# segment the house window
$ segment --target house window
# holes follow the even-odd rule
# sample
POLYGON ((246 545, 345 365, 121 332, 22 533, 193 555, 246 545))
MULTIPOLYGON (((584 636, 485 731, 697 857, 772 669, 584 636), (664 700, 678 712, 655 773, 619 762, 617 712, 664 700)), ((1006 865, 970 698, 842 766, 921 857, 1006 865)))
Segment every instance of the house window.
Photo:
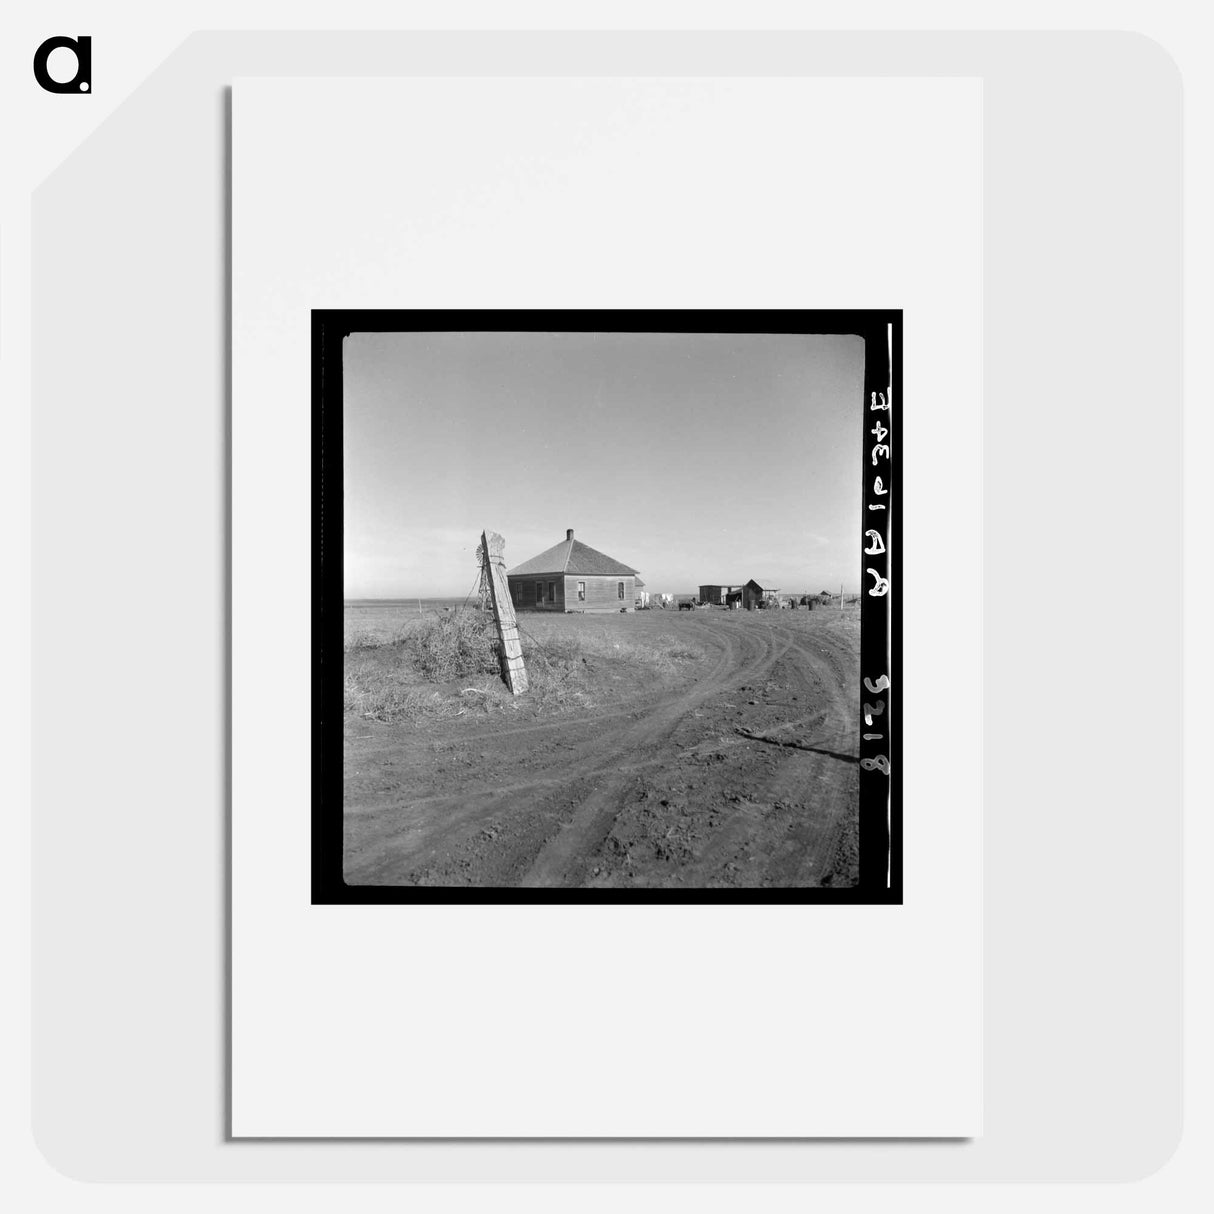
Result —
POLYGON ((543 603, 543 585, 540 581, 535 583, 536 603, 539 604, 543 603))
POLYGON ((586 595, 586 585, 585 581, 578 581, 577 586, 577 596, 579 601, 585 601, 586 595))
POLYGON ((548 598, 549 602, 555 603, 555 582, 548 582, 548 598))
POLYGON ((618 596, 619 600, 623 601, 625 596, 625 583, 621 580, 618 584, 618 596))

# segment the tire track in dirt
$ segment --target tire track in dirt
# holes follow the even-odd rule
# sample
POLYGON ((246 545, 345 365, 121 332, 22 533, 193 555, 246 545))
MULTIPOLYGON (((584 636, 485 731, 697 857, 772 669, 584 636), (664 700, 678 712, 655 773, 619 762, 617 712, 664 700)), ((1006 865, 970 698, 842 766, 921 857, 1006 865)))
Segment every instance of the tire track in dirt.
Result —
MULTIPOLYGON (((421 800, 392 798, 368 811, 369 818, 381 817, 379 824, 364 818, 359 824, 357 843, 346 852, 346 879, 368 884, 390 882, 400 869, 461 845, 485 818, 515 818, 512 832, 527 855, 515 856, 507 866, 524 874, 522 883, 528 883, 553 837, 568 836, 565 849, 576 849, 581 829, 618 786, 634 776, 639 769, 665 764, 671 758, 665 751, 621 767, 620 756, 649 750, 701 702, 747 678, 758 678, 778 659, 777 644, 770 634, 728 631, 697 623, 690 629, 720 653, 714 667, 690 689, 667 697, 648 710, 632 711, 633 722, 621 729, 608 730, 539 766, 525 780, 487 790, 453 789, 449 795, 421 800), (570 789, 586 790, 568 806, 570 789), (570 834, 570 816, 578 826, 570 834), (601 783, 609 768, 608 783, 601 783)), ((472 773, 468 781, 484 780, 480 773, 472 773)))
MULTIPOLYGON (((790 749, 781 752, 781 764, 762 790, 763 799, 774 804, 805 803, 811 807, 798 816, 776 862, 770 866, 768 878, 781 885, 817 884, 824 876, 840 833, 857 810, 859 791, 858 767, 845 759, 821 753, 790 749)), ((820 747, 859 759, 858 689, 851 666, 855 661, 829 632, 810 637, 794 632, 793 648, 805 661, 826 694, 825 720, 806 737, 796 739, 803 745, 820 747)))
POLYGON ((602 828, 588 832, 583 845, 590 850, 579 872, 584 882, 593 886, 786 887, 819 885, 829 877, 838 834, 854 821, 858 806, 858 770, 848 754, 858 754, 857 704, 849 708, 858 680, 858 654, 847 651, 848 639, 799 631, 797 626, 773 620, 752 627, 769 627, 774 635, 789 642, 769 669, 771 679, 757 691, 753 713, 729 703, 710 704, 698 743, 680 750, 676 761, 602 828), (743 717, 809 704, 812 711, 757 731, 759 736, 796 734, 800 745, 820 740, 841 751, 840 757, 764 746, 742 736, 725 736, 743 717))
MULTIPOLYGON (((767 672, 792 645, 786 637, 781 647, 772 634, 718 632, 713 632, 735 641, 740 638, 761 640, 761 654, 753 660, 732 661, 740 648, 732 643, 713 674, 688 693, 677 697, 612 739, 613 749, 625 751, 665 741, 686 716, 701 704, 749 679, 757 679, 767 672)), ((572 879, 582 877, 592 855, 611 829, 627 779, 617 776, 598 788, 583 802, 570 822, 566 823, 538 856, 521 883, 525 886, 565 885, 572 879)))
MULTIPOLYGON (((357 795, 347 807, 346 877, 354 884, 601 885, 611 874, 591 877, 590 866, 619 823, 634 823, 638 804, 657 806, 656 791, 704 769, 704 750, 734 755, 714 770, 726 778, 702 787, 712 792, 711 812, 699 826, 699 853, 683 867, 635 870, 642 883, 816 885, 858 797, 858 771, 853 791, 839 759, 722 736, 738 722, 782 705, 770 699, 751 711, 726 702, 739 687, 775 676, 800 693, 810 712, 769 728, 780 736, 858 754, 857 656, 835 629, 810 631, 774 617, 716 618, 680 625, 709 651, 711 666, 691 687, 609 712, 423 738, 404 748, 398 735, 384 735, 367 747, 352 748, 347 757, 360 764, 357 795), (747 793, 727 799, 719 789, 733 786, 747 793), (486 786, 486 778, 496 767, 503 782, 486 786), (389 784, 377 779, 383 767, 391 767, 389 784), (478 759, 461 751, 485 746, 478 759)), ((670 809, 657 811, 668 841, 670 809)))
MULTIPOLYGON (((605 722, 643 719, 670 706, 680 704, 690 693, 684 690, 674 692, 649 707, 638 705, 603 713, 580 716, 563 716, 554 720, 500 729, 484 729, 428 739, 430 746, 437 750, 461 748, 474 743, 490 744, 504 738, 553 731, 569 732, 587 730, 596 734, 588 743, 560 742, 563 748, 577 750, 579 766, 584 766, 588 756, 605 749, 611 749, 617 733, 604 733, 602 727, 605 722)), ((728 669, 732 655, 728 642, 722 645, 723 633, 702 625, 698 630, 701 637, 723 651, 707 680, 698 680, 694 687, 699 688, 719 678, 722 671, 728 669)), ((352 749, 350 760, 372 763, 383 755, 396 753, 400 747, 399 737, 391 734, 377 739, 377 744, 352 749)), ((537 774, 561 767, 566 760, 559 755, 545 764, 532 768, 537 774)))
POLYGON ((858 701, 859 687, 850 686, 850 673, 841 669, 840 655, 826 646, 816 647, 800 634, 792 634, 792 646, 800 652, 818 677, 827 697, 827 720, 807 738, 797 739, 808 745, 821 746, 847 753, 859 754, 858 701))
MULTIPOLYGON (((469 824, 482 824, 486 815, 499 814, 510 806, 502 801, 503 796, 513 799, 532 795, 538 790, 569 790, 569 776, 565 774, 482 789, 410 799, 406 804, 395 800, 384 805, 361 808, 354 813, 382 817, 386 810, 392 817, 370 827, 360 838, 360 849, 364 850, 382 840, 391 838, 398 844, 392 851, 391 862, 397 863, 419 847, 433 848, 462 833, 469 824), (440 832, 431 831, 411 849, 407 835, 412 831, 418 831, 435 814, 441 814, 444 825, 440 832), (416 816, 417 821, 411 825, 409 821, 416 816)), ((361 862, 354 862, 347 856, 346 877, 357 877, 368 883, 376 883, 375 874, 384 862, 384 856, 376 854, 361 862)), ((620 765, 615 770, 623 776, 632 776, 667 763, 668 756, 663 754, 644 760, 620 765)))

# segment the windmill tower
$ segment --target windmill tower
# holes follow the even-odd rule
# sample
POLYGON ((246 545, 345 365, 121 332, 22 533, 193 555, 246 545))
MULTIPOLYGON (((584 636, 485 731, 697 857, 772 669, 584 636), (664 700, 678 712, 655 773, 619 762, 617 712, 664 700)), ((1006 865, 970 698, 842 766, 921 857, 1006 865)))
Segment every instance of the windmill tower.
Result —
POLYGON ((479 542, 476 549, 476 558, 480 572, 480 576, 478 592, 478 608, 482 611, 492 610, 491 591, 489 577, 489 564, 485 557, 484 545, 479 542))

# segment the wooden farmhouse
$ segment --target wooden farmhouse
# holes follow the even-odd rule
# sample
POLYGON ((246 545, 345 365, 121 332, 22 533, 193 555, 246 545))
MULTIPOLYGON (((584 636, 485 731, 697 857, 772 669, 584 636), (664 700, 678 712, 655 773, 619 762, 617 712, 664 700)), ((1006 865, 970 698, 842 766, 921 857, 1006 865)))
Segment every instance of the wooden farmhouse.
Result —
POLYGON ((631 611, 635 610, 637 571, 575 539, 573 529, 568 529, 564 541, 509 570, 507 575, 511 596, 516 609, 563 612, 608 612, 631 611))

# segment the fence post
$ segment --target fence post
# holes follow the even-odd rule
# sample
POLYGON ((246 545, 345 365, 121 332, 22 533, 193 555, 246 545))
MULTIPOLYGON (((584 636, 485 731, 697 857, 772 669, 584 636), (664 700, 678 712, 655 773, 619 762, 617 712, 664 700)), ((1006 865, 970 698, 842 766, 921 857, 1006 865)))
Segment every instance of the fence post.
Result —
POLYGON ((520 695, 528 689, 528 680, 524 662, 518 628, 505 571, 504 556, 504 539, 499 533, 484 530, 481 539, 482 567, 487 579, 500 645, 500 659, 503 678, 513 695, 520 695))

